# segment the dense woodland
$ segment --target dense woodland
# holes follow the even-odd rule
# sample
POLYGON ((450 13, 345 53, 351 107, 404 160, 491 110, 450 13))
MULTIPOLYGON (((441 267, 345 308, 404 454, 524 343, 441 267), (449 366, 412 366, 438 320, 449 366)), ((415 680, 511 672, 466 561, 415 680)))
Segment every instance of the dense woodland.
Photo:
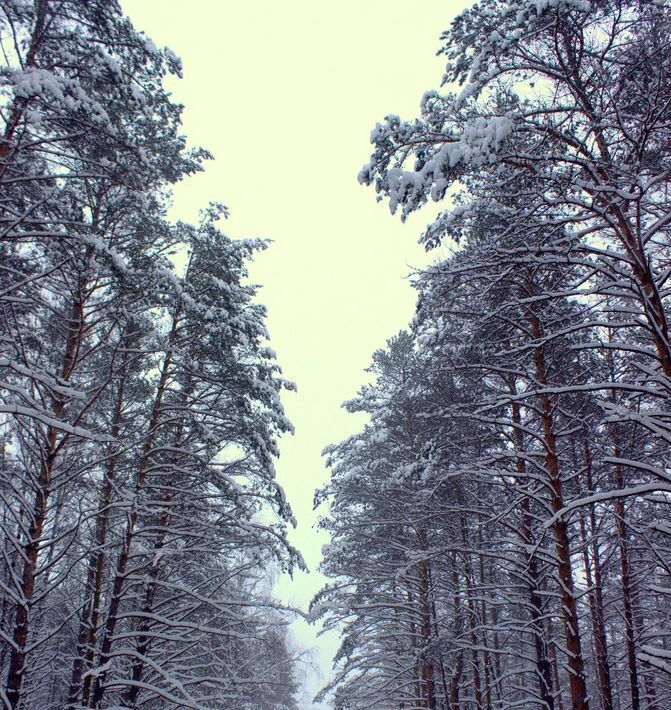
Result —
MULTIPOLYGON (((671 710, 671 10, 665 0, 483 0, 461 14, 443 35, 444 90, 425 93, 416 120, 389 116, 370 134, 374 152, 358 178, 404 219, 433 200, 446 206, 420 239, 442 256, 412 277, 418 298, 415 320, 373 355, 369 381, 345 407, 369 417, 364 430, 325 450, 331 480, 315 495, 329 539, 321 569, 329 581, 312 602, 312 619, 342 634, 332 676, 318 697, 337 709, 474 710, 671 710)), ((276 362, 248 267, 265 241, 229 239, 222 231, 223 205, 204 205, 198 225, 168 219, 172 185, 203 169, 208 151, 186 148, 180 112, 163 82, 182 71, 179 58, 134 29, 116 0, 0 0, 0 699, 7 710, 202 708, 288 710, 297 708, 297 664, 287 627, 296 614, 273 598, 273 578, 304 564, 286 538, 294 518, 274 475, 279 436, 293 430, 282 409, 281 392, 293 389, 276 362)))
POLYGON ((668 710, 671 704, 671 344, 669 339, 671 255, 671 12, 663 0, 483 0, 461 14, 441 38, 447 65, 444 93, 425 93, 419 117, 408 122, 391 115, 372 132, 373 155, 359 177, 404 218, 431 200, 444 201, 445 209, 421 237, 427 249, 442 246, 440 260, 413 279, 419 297, 415 321, 373 356, 371 382, 344 406, 371 418, 364 430, 325 451, 332 476, 315 501, 328 504, 320 525, 331 534, 322 569, 330 580, 313 602, 313 614, 343 634, 333 677, 323 692, 339 708, 543 709, 668 710))
POLYGON ((181 109, 164 89, 164 77, 181 73, 179 59, 134 29, 115 0, 0 0, 0 415, 0 698, 4 708, 31 710, 63 708, 295 708, 296 683, 286 627, 292 616, 271 597, 273 576, 303 563, 285 538, 293 516, 273 475, 278 436, 291 429, 280 404, 280 392, 293 386, 284 379, 266 340, 265 312, 247 278, 247 265, 265 242, 230 240, 217 227, 225 208, 205 205, 199 225, 172 223, 166 217, 172 184, 198 171, 209 156, 205 150, 188 150, 180 129, 181 109))

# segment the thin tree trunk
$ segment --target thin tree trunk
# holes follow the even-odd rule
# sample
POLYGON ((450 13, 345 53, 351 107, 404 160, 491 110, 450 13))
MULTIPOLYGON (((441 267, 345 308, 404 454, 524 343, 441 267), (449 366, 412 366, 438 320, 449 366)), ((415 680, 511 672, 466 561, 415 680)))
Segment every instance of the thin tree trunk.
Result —
MULTIPOLYGON (((640 692, 639 687, 633 605, 633 596, 626 523, 626 510, 623 498, 615 498, 615 510, 618 544, 620 560, 622 597, 624 610, 627 656, 632 710, 640 710, 640 692)), ((624 477, 622 465, 617 464, 615 468, 616 478, 616 488, 621 491, 624 487, 624 477)), ((614 451, 615 458, 620 458, 621 454, 618 443, 616 439, 614 451)))
MULTIPOLYGON (((463 670, 463 650, 457 650, 455 654, 455 659, 450 686, 449 704, 450 710, 459 710, 460 700, 460 687, 463 670)), ((455 610, 454 615, 453 638, 456 640, 460 637, 463 623, 462 621, 461 598, 457 566, 456 553, 452 560, 452 580, 454 591, 454 602, 455 610)))
POLYGON ((493 665, 495 677, 494 680, 494 685, 496 692, 496 702, 497 706, 501 706, 503 701, 503 696, 501 684, 502 680, 500 651, 501 647, 500 637, 498 629, 498 611, 496 605, 492 605, 491 613, 492 625, 495 630, 493 636, 493 640, 495 653, 493 655, 493 665))
MULTIPOLYGON (((628 667, 631 701, 631 710, 640 710, 641 705, 638 675, 638 664, 636 656, 636 646, 633 605, 633 595, 627 533, 625 503, 623 497, 615 497, 614 506, 621 573, 621 585, 625 622, 625 631, 628 667)), ((622 453, 619 430, 616 423, 613 427, 613 452, 616 459, 621 459, 622 453)), ((616 463, 615 468, 615 485, 617 490, 623 490, 625 486, 623 465, 616 463)), ((607 359, 611 381, 615 382, 617 378, 613 352, 609 349, 607 359)), ((615 391, 611 390, 610 398, 614 405, 617 401, 615 391)), ((612 342, 612 328, 608 329, 609 342, 612 342)))
MULTIPOLYGON (((436 710, 435 685, 435 671, 433 662, 430 656, 430 646, 432 638, 431 607, 431 585, 429 563, 427 559, 422 559, 419 564, 419 600, 421 619, 422 646, 421 650, 422 658, 422 674, 426 707, 430 710, 436 710)), ((418 535, 420 549, 426 556, 428 548, 426 530, 420 528, 418 535)))
MULTIPOLYGON (((443 696, 443 701, 442 708, 449 708, 449 693, 446 672, 442 653, 439 652, 438 658, 443 696)), ((433 634, 436 641, 439 637, 439 632, 436 608, 435 597, 432 597, 431 605, 433 629, 433 634)))
MULTIPOLYGON (((420 654, 419 635, 416 623, 415 624, 412 613, 409 620, 411 643, 414 659, 414 676, 415 698, 414 703, 416 707, 423 707, 423 697, 422 676, 420 660, 420 654)), ((416 608, 415 601, 415 597, 412 589, 413 583, 411 579, 407 579, 407 588, 406 592, 408 601, 408 607, 412 609, 416 608)))
MULTIPOLYGON (((541 408, 542 429, 545 448, 545 467, 549 477, 549 486, 551 494, 551 509, 557 518, 554 527, 557 557, 559 561, 558 568, 558 577, 563 617, 572 704, 573 710, 588 710, 589 707, 580 635, 580 630, 571 559, 568 524, 560 512, 564 507, 564 501, 554 425, 553 407, 548 395, 542 394, 538 396, 541 408)), ((542 387, 548 385, 544 346, 535 347, 535 378, 542 387)), ((536 342, 542 342, 543 329, 538 316, 532 310, 531 315, 532 334, 536 342)))
MULTIPOLYGON (((104 669, 96 676, 92 692, 92 697, 89 701, 93 707, 101 707, 105 692, 105 683, 108 671, 108 663, 111 659, 111 651, 119 615, 119 608, 122 599, 127 567, 129 561, 138 518, 138 498, 144 488, 146 476, 151 460, 154 439, 161 420, 161 407, 167 387, 172 361, 172 349, 165 356, 157 389, 153 404, 148 432, 136 478, 135 491, 135 501, 128 517, 121 551, 118 558, 113 582, 103 640, 101 646, 98 667, 104 669)), ((171 344, 177 325, 177 316, 175 316, 170 340, 171 344)))
MULTIPOLYGON (((144 601, 142 606, 143 620, 140 626, 136 648, 136 657, 131 670, 131 678, 133 682, 126 694, 126 705, 131 708, 135 707, 139 693, 141 689, 140 685, 145 669, 145 659, 148 653, 151 640, 149 633, 151 629, 151 624, 149 617, 153 610, 153 605, 157 589, 160 572, 158 565, 153 565, 150 574, 150 580, 146 586, 144 601)), ((159 552, 165 541, 163 537, 154 548, 154 552, 159 552)))
MULTIPOLYGON (((469 612, 470 626, 471 656, 471 661, 473 672, 473 687, 476 706, 477 710, 482 710, 483 705, 482 700, 482 688, 480 670, 480 661, 478 649, 477 622, 477 614, 475 602, 473 596, 473 590, 475 582, 470 557, 467 553, 464 553, 465 569, 467 586, 466 591, 466 601, 469 612)), ((467 539, 464 515, 460 515, 462 541, 465 549, 467 549, 467 539)))
MULTIPOLYGON (((68 435, 64 434, 59 438, 60 432, 56 427, 48 425, 42 453, 42 457, 33 507, 26 543, 22 552, 23 566, 21 576, 21 601, 18 603, 12 636, 13 642, 6 683, 6 696, 11 708, 17 708, 21 699, 21 690, 26 670, 27 648, 30 629, 30 615, 33 604, 41 540, 48 512, 48 506, 55 466, 62 448, 68 439, 68 435)), ((61 369, 61 379, 69 382, 75 368, 83 335, 84 323, 84 293, 86 286, 85 280, 79 287, 78 297, 72 305, 71 314, 68 324, 68 331, 61 369)), ((60 419, 66 404, 60 395, 56 395, 53 400, 52 413, 55 419, 60 419)))
POLYGON ((18 605, 12 635, 13 643, 6 684, 6 695, 11 709, 17 708, 21 698, 21 690, 26 668, 28 634, 29 636, 30 613, 35 590, 36 570, 38 565, 39 547, 45 523, 53 469, 57 454, 58 433, 53 427, 49 427, 47 438, 47 454, 41 467, 30 527, 28 531, 28 541, 23 550, 23 569, 21 577, 21 601, 18 605))
MULTIPOLYGON (((89 559, 85 592, 85 600, 80 619, 77 649, 72 669, 68 701, 69 706, 77 706, 81 691, 83 695, 83 703, 87 704, 92 680, 91 676, 87 675, 82 689, 82 675, 84 670, 92 667, 94 659, 102 593, 106 555, 107 534, 110 515, 110 509, 118 459, 118 449, 114 449, 108 461, 102 490, 100 495, 92 555, 89 559)), ((117 440, 120 434, 127 372, 127 356, 125 353, 120 370, 120 378, 110 434, 117 440)))
MULTIPOLYGON (((148 575, 148 579, 142 611, 144 617, 139 630, 138 640, 136 646, 136 659, 132 666, 131 677, 133 682, 126 695, 126 702, 129 707, 135 707, 139 693, 151 642, 150 632, 151 628, 150 616, 153 611, 153 605, 158 586, 161 573, 160 562, 160 551, 164 548, 168 534, 171 520, 170 508, 173 498, 176 481, 173 473, 168 480, 162 502, 163 508, 158 524, 159 531, 152 551, 155 561, 148 575)), ((184 428, 181 422, 177 427, 173 449, 177 453, 184 445, 184 428)), ((186 402, 192 390, 190 377, 186 383, 182 392, 182 405, 186 407, 186 402)), ((172 463, 177 468, 183 457, 178 453, 172 463)))
MULTIPOLYGON (((536 657, 536 672, 538 680, 541 701, 548 710, 554 710, 553 682, 546 638, 546 631, 542 616, 543 612, 542 601, 540 593, 540 579, 537 556, 533 552, 526 557, 527 570, 527 588, 533 632, 536 657)), ((521 480, 526 479, 526 464, 524 459, 521 455, 524 450, 524 438, 521 425, 520 403, 514 402, 512 406, 512 417, 516 450, 518 454, 516 461, 516 468, 521 480)), ((531 549, 533 545, 533 534, 531 509, 529 496, 524 495, 522 501, 522 538, 527 549, 531 549)))
MULTIPOLYGON (((480 617, 482 621, 483 634, 483 658, 484 686, 485 696, 484 701, 486 710, 492 710, 491 665, 491 659, 489 649, 489 642, 486 623, 487 617, 486 605, 483 593, 480 600, 480 617)), ((486 582, 484 559, 482 552, 479 552, 478 556, 479 560, 479 566, 480 586, 484 589, 486 582)), ((479 550, 483 549, 482 527, 478 526, 478 540, 479 550)))
MULTIPOLYGON (((598 526, 596 518, 595 505, 590 505, 589 511, 591 534, 591 544, 588 540, 584 509, 580 510, 580 526, 583 543, 583 560, 587 584, 590 591, 588 596, 591 616, 596 654, 596 661, 602 710, 612 710, 613 706, 610 670, 608 659, 608 651, 603 603, 603 593, 600 553, 597 537, 598 533, 598 526), (594 570, 594 575, 592 578, 592 565, 594 570), (590 562, 590 548, 592 553, 590 562)), ((586 436, 584 442, 584 452, 585 474, 588 493, 593 493, 594 489, 592 473, 592 460, 586 436)))
POLYGON ((470 622, 471 658, 473 673, 473 687, 475 699, 475 706, 478 710, 482 710, 483 705, 482 700, 482 688, 480 670, 480 661, 478 649, 478 641, 476 623, 476 612, 472 589, 474 582, 469 573, 467 593, 467 604, 469 611, 470 622))
POLYGON ((556 698, 558 710, 564 710, 564 705, 561 681, 559 671, 559 667, 556 650, 556 644, 554 638, 554 626, 551 622, 548 626, 548 631, 550 638, 550 642, 549 647, 553 673, 556 690, 556 698))

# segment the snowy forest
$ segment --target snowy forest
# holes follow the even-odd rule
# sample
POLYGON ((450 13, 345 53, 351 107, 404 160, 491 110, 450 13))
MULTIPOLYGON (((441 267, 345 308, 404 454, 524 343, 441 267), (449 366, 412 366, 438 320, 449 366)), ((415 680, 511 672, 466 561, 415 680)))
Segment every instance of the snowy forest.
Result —
POLYGON ((271 570, 290 569, 302 561, 286 541, 286 525, 293 517, 273 474, 278 435, 291 429, 278 397, 287 383, 266 343, 265 314, 246 278, 249 260, 266 245, 261 241, 232 241, 217 228, 222 206, 204 204, 199 224, 170 223, 165 216, 171 185, 201 169, 208 152, 188 149, 180 130, 181 109, 163 88, 164 76, 181 72, 178 58, 135 30, 116 2, 108 0, 2 0, 2 139, 0 146, 2 441, 0 480, 1 696, 4 708, 293 708, 296 687, 286 637, 287 611, 272 598, 271 570))
POLYGON ((170 218, 173 188, 204 170, 211 154, 186 142, 182 109, 165 84, 182 73, 181 59, 136 29, 117 0, 0 0, 0 698, 6 710, 216 708, 231 710, 300 710, 301 652, 289 626, 300 615, 339 639, 337 652, 313 707, 421 710, 671 710, 671 8, 665 0, 482 0, 460 13, 441 37, 442 89, 424 93, 416 119, 389 115, 371 130, 372 155, 357 177, 402 221, 436 201, 442 209, 419 237, 434 261, 411 275, 417 301, 414 319, 372 355, 366 383, 343 407, 368 423, 323 451, 329 480, 313 494, 319 530, 329 535, 319 571, 326 581, 306 610, 280 600, 274 580, 307 567, 289 535, 297 523, 275 470, 282 436, 294 433, 282 401, 296 386, 283 374, 270 343, 266 311, 249 271, 268 241, 231 238, 221 230, 227 207, 204 203, 196 224, 170 218))
POLYGON ((316 498, 331 505, 321 524, 333 537, 325 552, 324 570, 332 580, 315 599, 312 611, 343 634, 331 689, 337 708, 544 708, 552 710, 671 708, 671 533, 669 276, 671 269, 671 14, 663 2, 605 0, 483 1, 462 13, 442 36, 448 91, 425 93, 418 118, 407 122, 392 114, 372 131, 373 154, 358 177, 404 218, 432 199, 447 205, 420 238, 428 250, 450 243, 444 257, 413 278, 419 302, 413 324, 373 355, 372 379, 345 407, 371 416, 365 430, 326 450, 333 477, 316 498))

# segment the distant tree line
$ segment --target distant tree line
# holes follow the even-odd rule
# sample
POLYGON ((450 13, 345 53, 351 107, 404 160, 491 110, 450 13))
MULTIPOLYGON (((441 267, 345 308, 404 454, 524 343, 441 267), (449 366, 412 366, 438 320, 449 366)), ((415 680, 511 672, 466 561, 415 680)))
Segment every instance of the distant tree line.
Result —
POLYGON ((293 516, 273 475, 278 436, 291 429, 280 404, 280 392, 289 387, 266 344, 265 313, 247 279, 247 265, 264 241, 231 241, 216 226, 225 209, 216 205, 205 209, 197 226, 166 220, 171 185, 198 171, 209 156, 204 150, 187 150, 180 129, 181 106, 172 101, 162 82, 167 75, 180 75, 180 60, 134 29, 115 0, 0 0, 0 388, 0 699, 4 708, 31 710, 51 708, 295 708, 296 679, 285 627, 291 617, 271 596, 272 574, 302 563, 284 536, 293 516))
POLYGON ((671 706, 671 344, 669 339, 671 254, 671 12, 663 0, 484 0, 461 14, 443 36, 450 93, 425 93, 419 118, 408 122, 391 115, 372 132, 373 156, 359 176, 405 217, 430 200, 446 200, 447 207, 421 237, 427 248, 452 245, 451 252, 415 278, 419 306, 410 330, 399 334, 373 356, 372 379, 346 407, 371 416, 363 431, 326 450, 332 476, 316 499, 330 505, 320 524, 331 534, 322 569, 331 580, 313 601, 313 613, 343 634, 333 679, 324 690, 338 708, 545 709, 668 710, 671 706))

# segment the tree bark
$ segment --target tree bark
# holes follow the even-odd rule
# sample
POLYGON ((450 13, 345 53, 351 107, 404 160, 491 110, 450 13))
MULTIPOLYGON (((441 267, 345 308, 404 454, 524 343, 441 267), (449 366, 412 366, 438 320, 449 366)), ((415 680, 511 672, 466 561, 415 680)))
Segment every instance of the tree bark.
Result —
MULTIPOLYGON (((429 710, 436 710, 435 683, 435 671, 430 648, 432 637, 431 600, 431 584, 429 564, 428 559, 422 559, 418 565, 419 581, 419 602, 421 617, 422 653, 422 675, 426 705, 429 710)), ((428 549, 426 530, 420 528, 418 532, 419 548, 426 556, 428 549)))
MULTIPOLYGON (((599 544, 598 543, 598 524, 596 518, 595 507, 592 503, 589 508, 591 543, 588 538, 584 509, 580 510, 580 526, 583 543, 583 560, 587 584, 590 591, 588 596, 593 630, 601 704, 603 710, 612 710, 613 704, 607 640, 605 628, 605 619, 603 601, 603 586, 599 544), (594 573, 592 577, 592 567, 594 573)), ((584 441, 584 454, 585 476, 588 494, 594 493, 594 488, 592 472, 592 460, 587 437, 584 441)))
MULTIPOLYGON (((92 696, 89 700, 89 707, 102 707, 105 691, 105 683, 108 672, 108 664, 111 659, 111 651, 119 615, 119 609, 123 595, 123 590, 138 518, 138 497, 144 489, 146 476, 151 460, 154 439, 161 422, 161 407, 168 383, 172 360, 172 349, 165 356, 152 408, 152 412, 135 483, 135 501, 128 517, 121 551, 118 558, 113 582, 103 640, 101 644, 99 660, 99 667, 104 669, 96 677, 93 685, 92 696)), ((177 317, 174 318, 170 342, 172 342, 176 329, 177 317)))
MULTIPOLYGON (((620 497, 615 499, 615 510, 618 545, 620 559, 622 596, 624 611, 628 668, 632 710, 640 710, 641 705, 636 650, 635 625, 633 607, 633 594, 626 523, 626 511, 624 499, 620 497)), ((617 463, 615 467, 616 481, 616 488, 621 491, 624 487, 624 478, 623 467, 617 463)), ((622 457, 616 433, 614 452, 616 458, 622 457)))
MULTIPOLYGON (((589 706, 581 644, 579 620, 572 569, 568 523, 560 513, 564 506, 564 502, 554 423, 554 417, 552 404, 547 394, 539 394, 539 401, 541 409, 542 430, 545 449, 545 467, 549 478, 548 482, 551 495, 551 509, 557 518, 553 526, 555 535, 556 551, 559 562, 557 570, 567 651, 571 697, 573 710, 588 710, 589 706)), ((540 345, 535 348, 535 375, 537 381, 542 388, 548 384, 544 347, 540 345)), ((539 317, 531 310, 531 329, 535 342, 542 343, 543 330, 539 317)))
MULTIPOLYGON (((477 612, 473 592, 475 581, 469 554, 465 552, 464 557, 466 582, 467 586, 466 591, 466 601, 469 614, 469 618, 471 649, 471 661, 473 677, 473 687, 475 699, 475 705, 478 710, 482 710, 483 706, 482 697, 482 686, 480 668, 480 659, 478 650, 477 619, 477 612)), ((461 525, 462 543, 467 550, 467 539, 464 515, 460 516, 461 525)))
MULTIPOLYGON (((450 685, 450 689, 449 704, 450 710, 459 710, 460 702, 460 695, 461 679, 463 672, 463 651, 459 648, 455 654, 455 660, 450 685)), ((454 593, 454 605, 455 609, 454 616, 453 637, 456 641, 461 634, 463 624, 461 602, 461 596, 457 566, 457 559, 455 554, 452 560, 452 581, 454 593)))
MULTIPOLYGON (((13 642, 6 683, 6 693, 9 706, 13 709, 18 707, 21 699, 21 690, 26 669, 27 647, 30 630, 30 616, 34 596, 41 540, 48 513, 48 506, 54 471, 61 450, 68 439, 68 434, 63 434, 54 426, 49 424, 41 451, 42 455, 35 496, 26 542, 22 551, 23 564, 20 589, 22 599, 18 603, 12 636, 13 642)), ((84 331, 84 294, 86 287, 86 280, 79 285, 77 297, 71 306, 71 315, 68 322, 68 330, 61 368, 61 380, 70 381, 74 371, 84 331)), ((57 393, 53 398, 52 413, 55 419, 60 419, 64 411, 65 399, 57 393)))
MULTIPOLYGON (((554 710, 553 682, 547 642, 545 625, 543 621, 543 609, 540 591, 540 579, 537 556, 532 553, 527 555, 525 559, 528 571, 526 576, 536 658, 536 672, 538 680, 541 701, 548 710, 554 710)), ((521 480, 526 478, 526 464, 524 459, 521 455, 524 451, 524 437, 521 427, 521 415, 519 402, 512 402, 512 417, 516 450, 518 454, 516 458, 516 469, 521 480)), ((527 549, 531 548, 534 543, 532 523, 532 516, 529 496, 524 495, 522 501, 522 538, 527 549)))
MULTIPOLYGON (((107 535, 110 513, 110 509, 118 459, 118 449, 115 448, 108 461, 102 490, 100 496, 94 541, 93 552, 89 560, 85 590, 85 599, 80 619, 77 649, 72 669, 68 701, 69 706, 77 706, 81 692, 85 705, 88 701, 92 677, 87 675, 82 689, 82 675, 84 670, 92 667, 95 654, 96 641, 103 587, 106 556, 107 535)), ((120 434, 127 373, 127 356, 124 354, 120 372, 120 376, 111 429, 111 435, 117 440, 120 434)))

